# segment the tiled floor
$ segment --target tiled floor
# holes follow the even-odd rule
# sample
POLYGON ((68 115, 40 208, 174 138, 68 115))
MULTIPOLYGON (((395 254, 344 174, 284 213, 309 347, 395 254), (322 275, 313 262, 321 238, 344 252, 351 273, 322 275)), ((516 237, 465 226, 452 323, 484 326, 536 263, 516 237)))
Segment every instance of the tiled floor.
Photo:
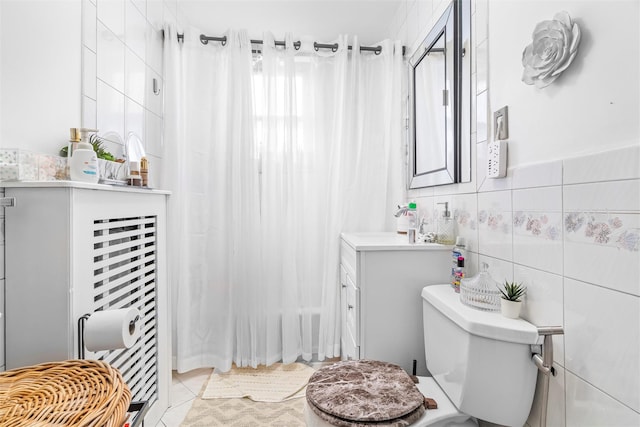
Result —
POLYGON ((170 399, 171 405, 162 418, 156 427, 179 427, 180 423, 183 421, 191 407, 194 400, 209 377, 212 369, 208 368, 194 370, 183 374, 177 374, 174 370, 172 374, 172 383, 170 399))

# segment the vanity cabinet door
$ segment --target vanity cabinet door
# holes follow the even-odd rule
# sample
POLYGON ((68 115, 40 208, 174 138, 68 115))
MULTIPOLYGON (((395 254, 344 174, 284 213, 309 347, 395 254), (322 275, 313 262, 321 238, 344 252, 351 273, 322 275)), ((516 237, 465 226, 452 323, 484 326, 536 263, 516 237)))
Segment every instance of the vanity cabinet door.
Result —
POLYGON ((340 300, 341 322, 341 355, 343 360, 347 360, 347 345, 346 341, 347 335, 347 299, 346 290, 347 286, 346 281, 346 271, 343 265, 340 265, 340 283, 341 287, 340 292, 340 300))
POLYGON ((348 273, 346 276, 346 317, 347 323, 346 327, 348 347, 350 351, 348 355, 353 359, 359 359, 359 346, 360 342, 359 333, 359 328, 360 324, 359 317, 359 290, 355 285, 348 273))
POLYGON ((354 282, 345 268, 341 264, 341 332, 342 360, 348 360, 359 359, 359 339, 358 335, 359 325, 359 314, 358 310, 359 304, 359 294, 354 282))

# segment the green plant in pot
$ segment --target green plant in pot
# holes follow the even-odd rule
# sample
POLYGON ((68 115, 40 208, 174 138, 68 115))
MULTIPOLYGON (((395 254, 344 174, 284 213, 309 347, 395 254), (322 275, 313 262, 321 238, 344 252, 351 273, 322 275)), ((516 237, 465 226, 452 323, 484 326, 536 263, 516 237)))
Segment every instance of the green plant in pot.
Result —
POLYGON ((504 281, 506 282, 498 288, 501 294, 501 312, 505 317, 514 318, 518 318, 520 314, 522 303, 522 298, 526 293, 526 287, 520 283, 504 281))
MULTIPOLYGON (((96 135, 94 134, 89 137, 89 142, 92 146, 95 152, 98 159, 102 159, 110 161, 116 161, 116 157, 104 148, 104 140, 96 135)), ((60 157, 68 157, 68 146, 64 146, 60 151, 60 157)))

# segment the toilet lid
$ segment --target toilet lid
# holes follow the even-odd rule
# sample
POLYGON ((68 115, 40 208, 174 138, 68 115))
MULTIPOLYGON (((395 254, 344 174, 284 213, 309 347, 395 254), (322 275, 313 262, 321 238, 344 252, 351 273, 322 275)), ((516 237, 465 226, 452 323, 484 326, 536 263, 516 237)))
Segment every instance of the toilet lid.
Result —
POLYGON ((407 373, 399 366, 385 362, 366 360, 342 361, 322 368, 312 375, 308 383, 306 395, 310 407, 318 415, 335 425, 356 425, 360 423, 373 423, 377 425, 392 424, 387 422, 404 420, 408 425, 424 414, 424 397, 407 373))

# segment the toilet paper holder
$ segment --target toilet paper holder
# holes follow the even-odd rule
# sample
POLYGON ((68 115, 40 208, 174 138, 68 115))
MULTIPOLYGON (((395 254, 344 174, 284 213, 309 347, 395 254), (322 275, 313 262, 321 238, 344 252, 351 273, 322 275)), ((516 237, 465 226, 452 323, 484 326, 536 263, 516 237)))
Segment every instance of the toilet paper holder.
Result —
MULTIPOLYGON (((149 410, 150 406, 148 401, 131 401, 129 406, 127 412, 134 417, 126 425, 130 427, 137 427, 144 424, 144 418, 149 410)), ((85 359, 85 352, 84 333, 86 321, 88 320, 92 313, 88 313, 81 316, 78 320, 78 359, 85 359)), ((129 331, 132 335, 135 330, 136 324, 140 319, 140 316, 136 315, 134 319, 129 322, 129 331)))
MULTIPOLYGON (((84 333, 86 321, 88 320, 92 313, 88 313, 81 316, 78 320, 78 359, 85 359, 85 352, 84 333)), ((140 316, 136 314, 136 316, 133 320, 129 322, 129 332, 133 333, 135 329, 136 323, 140 320, 140 316)))

